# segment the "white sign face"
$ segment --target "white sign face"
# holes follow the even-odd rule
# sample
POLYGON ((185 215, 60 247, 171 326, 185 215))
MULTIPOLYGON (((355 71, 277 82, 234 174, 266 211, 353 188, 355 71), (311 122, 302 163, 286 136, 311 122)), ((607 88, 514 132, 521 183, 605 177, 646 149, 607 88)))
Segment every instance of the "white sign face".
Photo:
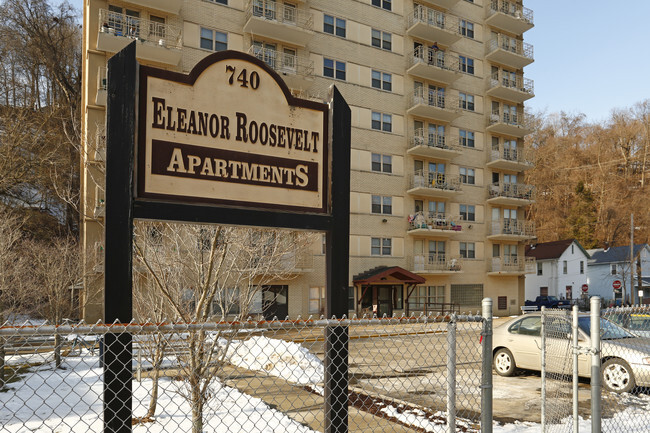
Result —
POLYGON ((141 66, 140 83, 139 144, 137 170, 138 184, 137 197, 172 201, 210 203, 260 208, 294 210, 323 213, 327 212, 328 142, 327 133, 328 105, 293 98, 279 76, 257 59, 240 52, 220 52, 205 58, 188 76, 141 66))

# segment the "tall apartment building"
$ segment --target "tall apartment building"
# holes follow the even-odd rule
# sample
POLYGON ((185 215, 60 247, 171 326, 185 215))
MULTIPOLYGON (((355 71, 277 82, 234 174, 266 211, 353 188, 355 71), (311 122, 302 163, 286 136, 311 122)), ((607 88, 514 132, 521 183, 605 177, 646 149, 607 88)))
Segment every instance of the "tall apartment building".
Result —
MULTIPOLYGON (((523 245, 536 236, 533 224, 525 221, 524 210, 534 199, 533 187, 523 184, 523 172, 532 167, 523 150, 523 137, 530 132, 524 124, 523 103, 533 96, 533 82, 524 76, 523 68, 533 61, 533 46, 523 41, 523 33, 533 27, 533 13, 519 1, 491 0, 84 0, 83 103, 84 150, 82 194, 85 211, 82 234, 89 268, 101 262, 103 235, 102 161, 104 153, 107 58, 134 40, 137 44, 136 54, 140 63, 186 73, 199 61, 214 51, 229 49, 247 52, 263 60, 283 77, 294 95, 323 101, 332 83, 338 87, 352 109, 350 277, 350 312, 415 313, 441 308, 439 304, 454 303, 464 311, 477 309, 483 297, 493 297, 495 314, 513 314, 524 301, 524 274, 535 271, 535 264, 526 260, 523 245)), ((274 298, 274 314, 321 314, 324 304, 324 257, 321 244, 314 246, 312 258, 297 269, 298 278, 268 287, 274 298)), ((100 296, 86 306, 86 319, 102 317, 100 296)), ((90 276, 85 286, 100 284, 90 276)))

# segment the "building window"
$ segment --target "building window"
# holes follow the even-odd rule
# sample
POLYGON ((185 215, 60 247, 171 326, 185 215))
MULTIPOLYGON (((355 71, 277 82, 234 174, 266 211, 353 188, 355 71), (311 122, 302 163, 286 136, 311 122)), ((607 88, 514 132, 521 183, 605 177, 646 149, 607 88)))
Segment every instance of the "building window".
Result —
POLYGON ((222 4, 226 5, 228 4, 228 0, 207 0, 207 1, 219 4, 222 4))
POLYGON ((541 262, 537 262, 537 274, 538 276, 542 276, 543 274, 543 267, 541 262))
POLYGON ((563 262, 563 274, 568 274, 568 263, 565 259, 563 262))
POLYGON ((474 111, 475 109, 474 99, 474 95, 468 94, 461 92, 459 92, 459 104, 460 108, 470 111, 474 111))
POLYGON ((375 214, 385 214, 389 215, 392 214, 392 196, 386 196, 372 195, 371 212, 375 214))
POLYGON ((309 313, 318 314, 324 314, 325 302, 325 287, 310 287, 309 292, 309 313))
POLYGON ((392 48, 392 37, 390 33, 384 32, 374 29, 372 29, 371 36, 371 42, 372 46, 384 49, 390 51, 392 48))
POLYGON ((386 10, 390 11, 392 7, 392 0, 372 0, 372 5, 378 7, 380 7, 386 10))
POLYGON ((349 286, 348 289, 348 310, 352 311, 355 310, 355 291, 353 286, 349 286))
POLYGON ((548 296, 548 287, 540 287, 540 296, 548 296))
POLYGON ((460 214, 461 218, 465 221, 475 221, 475 205, 460 204, 460 214))
POLYGON ((460 242, 460 256, 463 258, 475 258, 475 243, 471 242, 460 242))
POLYGON ((392 91, 392 75, 388 73, 384 73, 376 70, 372 70, 372 80, 371 84, 373 88, 382 89, 388 91, 392 91))
POLYGON ((200 46, 201 48, 213 51, 221 51, 227 49, 227 34, 209 29, 201 28, 200 41, 200 46))
POLYGON ((460 145, 465 147, 474 148, 475 146, 475 134, 473 131, 461 130, 463 129, 459 130, 459 137, 460 145))
POLYGON ((498 310, 506 310, 507 308, 507 296, 498 296, 498 303, 497 301, 498 306, 498 310))
POLYGON ((379 130, 386 132, 392 132, 392 115, 383 113, 376 112, 372 112, 372 120, 371 125, 372 129, 379 130))
POLYGON ((372 153, 372 165, 371 167, 372 171, 379 172, 388 173, 392 173, 392 155, 384 155, 372 153))
POLYGON ((324 15, 324 20, 323 29, 325 33, 334 34, 341 37, 346 38, 346 20, 338 18, 328 15, 324 15))
POLYGON ((326 248, 327 244, 326 239, 326 235, 322 235, 321 244, 321 254, 326 254, 326 248))
POLYGON ((483 297, 483 284, 452 284, 450 288, 451 292, 450 295, 450 302, 463 306, 472 306, 481 305, 483 297))
POLYGON ((584 274, 584 261, 580 261, 580 274, 584 274))
POLYGON ((437 306, 434 304, 440 304, 444 303, 445 287, 444 285, 440 286, 416 286, 408 300, 409 310, 414 311, 429 311, 434 310, 437 306))
POLYGON ((460 56, 459 55, 460 63, 460 68, 461 72, 463 72, 474 75, 474 59, 468 57, 460 56))
POLYGON ((616 264, 611 264, 611 275, 616 275, 617 273, 617 269, 616 264))
POLYGON ((324 64, 323 75, 327 77, 334 78, 341 80, 346 80, 346 66, 345 62, 335 61, 331 59, 324 58, 324 64))
POLYGON ((462 183, 467 184, 474 185, 475 183, 475 169, 470 168, 460 167, 460 178, 462 183))
POLYGON ((460 23, 460 31, 461 35, 462 35, 469 38, 474 38, 474 25, 473 23, 466 20, 461 20, 460 23))
POLYGON ((371 255, 375 255, 390 256, 392 247, 392 238, 371 238, 371 255))

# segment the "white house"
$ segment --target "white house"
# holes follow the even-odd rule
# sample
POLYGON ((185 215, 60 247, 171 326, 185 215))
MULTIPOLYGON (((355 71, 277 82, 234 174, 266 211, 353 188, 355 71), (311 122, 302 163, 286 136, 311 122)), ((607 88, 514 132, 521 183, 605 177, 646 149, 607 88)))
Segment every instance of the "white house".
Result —
MULTIPOLYGON (((606 300, 615 300, 620 303, 624 291, 626 295, 626 302, 630 302, 630 245, 599 249, 589 250, 591 258, 588 263, 588 274, 589 296, 597 295, 606 300), (614 288, 620 286, 618 290, 614 288)), ((638 303, 639 285, 639 270, 641 277, 641 293, 642 303, 646 304, 650 303, 650 246, 646 244, 634 245, 634 260, 637 265, 633 267, 634 273, 634 298, 633 303, 638 303)))
POLYGON ((583 285, 587 284, 587 267, 589 255, 576 239, 572 239, 526 245, 525 256, 536 258, 537 266, 536 274, 527 274, 525 281, 525 296, 527 300, 533 300, 540 295, 549 295, 569 299, 577 299, 581 293, 583 285))

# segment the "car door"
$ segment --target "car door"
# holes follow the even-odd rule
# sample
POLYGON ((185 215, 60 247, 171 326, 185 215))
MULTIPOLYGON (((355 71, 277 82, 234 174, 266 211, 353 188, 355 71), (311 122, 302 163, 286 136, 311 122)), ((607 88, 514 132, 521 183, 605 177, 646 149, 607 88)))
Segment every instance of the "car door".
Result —
POLYGON ((506 346, 512 353, 517 367, 527 369, 540 370, 541 366, 541 339, 540 335, 541 325, 541 316, 526 316, 509 327, 506 337, 506 346))

